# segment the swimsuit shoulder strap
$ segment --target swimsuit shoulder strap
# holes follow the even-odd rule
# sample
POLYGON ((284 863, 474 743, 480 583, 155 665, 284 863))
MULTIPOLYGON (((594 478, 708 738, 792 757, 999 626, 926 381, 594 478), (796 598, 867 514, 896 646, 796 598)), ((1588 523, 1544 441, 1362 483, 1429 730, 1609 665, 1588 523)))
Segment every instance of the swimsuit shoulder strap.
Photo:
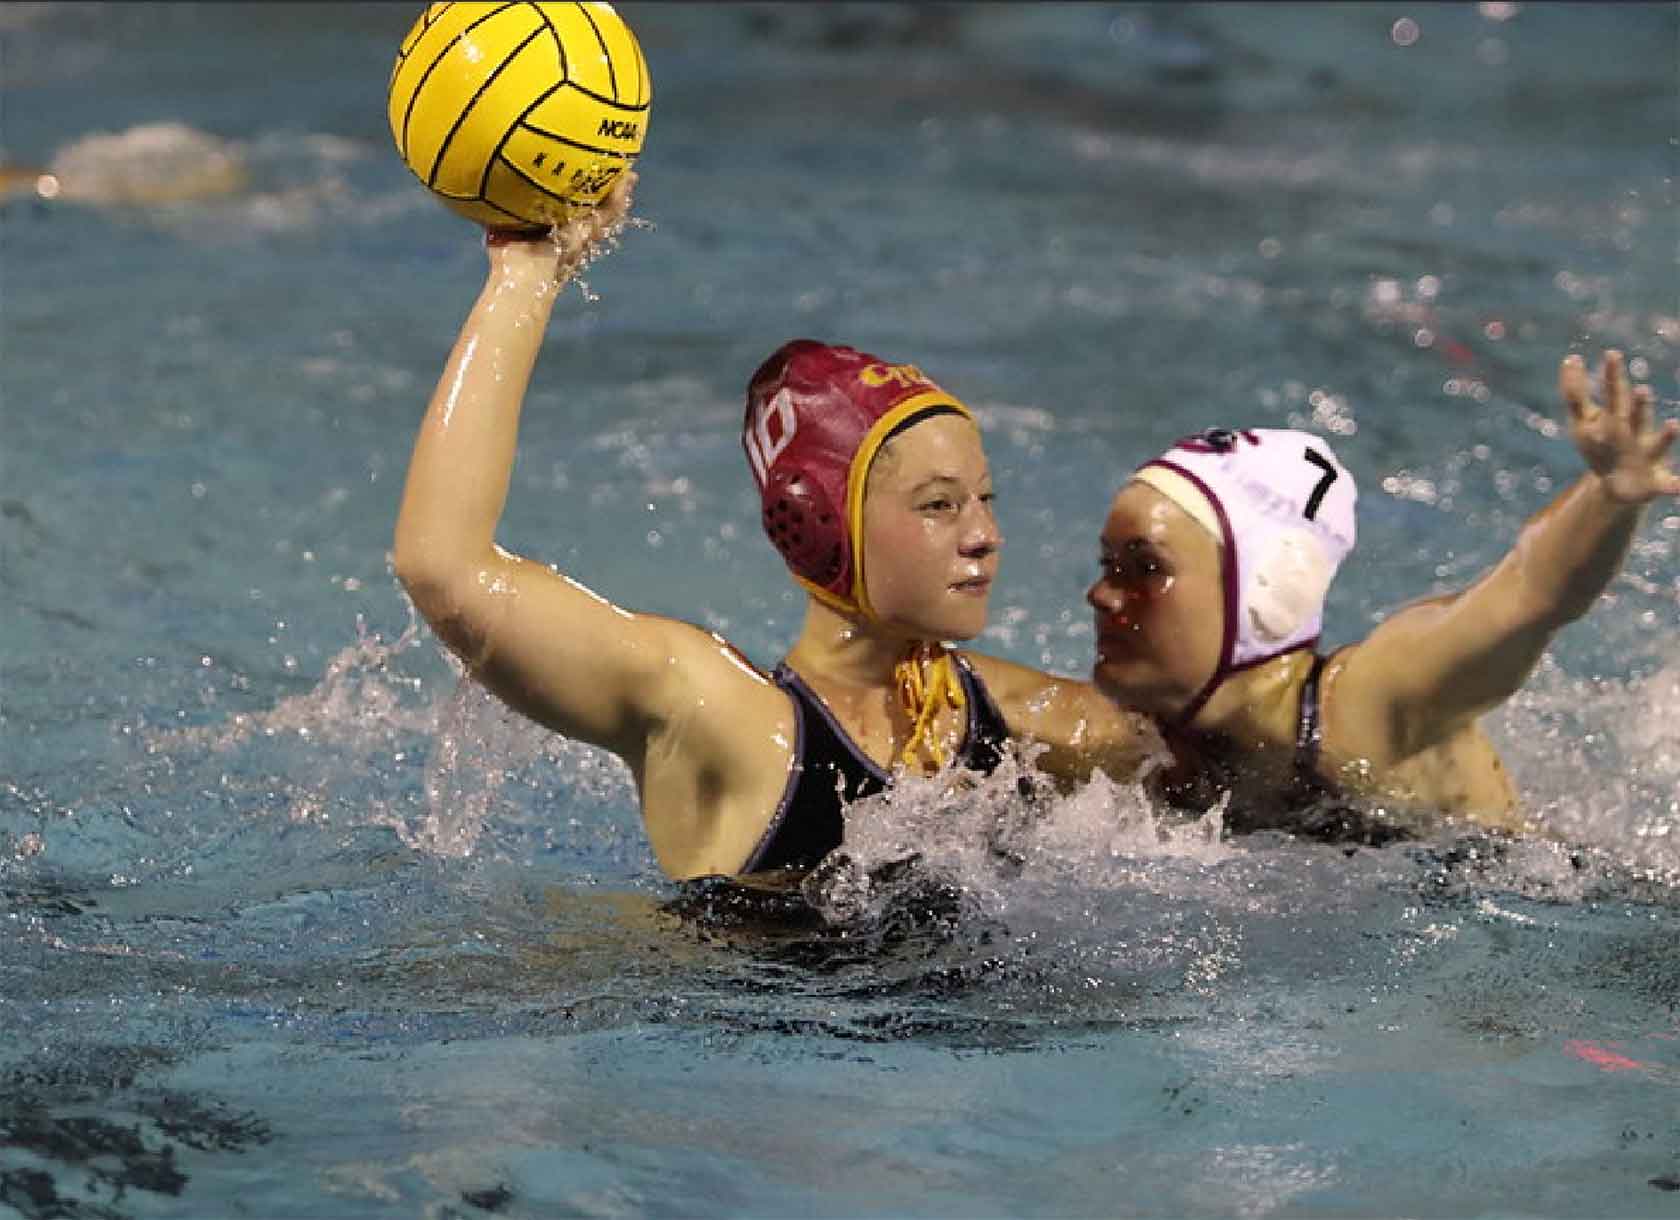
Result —
POLYGON ((778 665, 771 676, 776 685, 788 693, 800 707, 806 724, 807 740, 827 756, 842 756, 857 770, 884 784, 890 781, 890 776, 856 742, 816 691, 811 688, 785 661, 778 665))
POLYGON ((1320 689, 1322 673, 1329 657, 1315 653, 1312 665, 1301 689, 1298 712, 1294 763, 1297 774, 1303 778, 1317 778, 1323 732, 1320 689))
POLYGON ((958 758, 967 768, 989 774, 1001 763, 1003 750, 1010 738, 1008 726, 1004 716, 979 675, 967 658, 959 652, 953 652, 969 709, 965 738, 958 758))

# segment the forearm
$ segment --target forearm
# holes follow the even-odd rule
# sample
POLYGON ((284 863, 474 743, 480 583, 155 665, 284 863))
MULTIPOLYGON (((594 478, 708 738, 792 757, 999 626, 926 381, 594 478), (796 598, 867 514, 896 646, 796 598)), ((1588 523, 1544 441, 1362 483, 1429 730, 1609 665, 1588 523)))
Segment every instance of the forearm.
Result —
POLYGON ((1510 558, 1516 566, 1526 610, 1545 625, 1561 625, 1585 615, 1612 580, 1622 564, 1638 528, 1645 505, 1614 498, 1601 476, 1588 472, 1524 526, 1510 558))
POLYGON ((551 275, 531 266, 494 266, 462 328, 428 406, 415 443, 396 528, 393 558, 403 580, 433 580, 488 557, 510 485, 522 404, 558 290, 551 275))

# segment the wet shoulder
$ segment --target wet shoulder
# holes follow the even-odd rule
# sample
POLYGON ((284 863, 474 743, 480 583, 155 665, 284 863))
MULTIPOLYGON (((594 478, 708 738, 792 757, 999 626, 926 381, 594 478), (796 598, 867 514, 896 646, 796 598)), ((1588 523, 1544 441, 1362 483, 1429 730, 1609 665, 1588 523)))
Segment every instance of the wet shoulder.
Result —
POLYGON ((1523 830, 1515 786, 1494 744, 1479 724, 1465 726, 1440 743, 1378 767, 1358 758, 1341 757, 1325 768, 1343 791, 1368 803, 1471 821, 1484 827, 1515 831, 1523 830))
POLYGON ((777 812, 786 787, 798 739, 798 717, 789 695, 728 642, 699 628, 677 633, 671 651, 672 664, 690 671, 675 683, 659 728, 641 760, 630 760, 638 782, 648 834, 663 867, 675 876, 734 872, 748 856, 777 812))
POLYGON ((1013 723, 1018 716, 1026 717, 1038 706, 1050 700, 1083 699, 1097 694, 1088 682, 1079 678, 1051 674, 1028 666, 975 652, 960 649, 959 654, 977 675, 1004 714, 1013 723))
POLYGON ((981 654, 966 653, 976 671, 985 683, 1014 737, 1033 741, 1049 748, 1039 759, 1039 766, 1069 783, 1084 781, 1098 767, 1112 778, 1130 776, 1162 746, 1151 721, 1140 713, 1121 708, 1084 679, 1055 674, 981 654))

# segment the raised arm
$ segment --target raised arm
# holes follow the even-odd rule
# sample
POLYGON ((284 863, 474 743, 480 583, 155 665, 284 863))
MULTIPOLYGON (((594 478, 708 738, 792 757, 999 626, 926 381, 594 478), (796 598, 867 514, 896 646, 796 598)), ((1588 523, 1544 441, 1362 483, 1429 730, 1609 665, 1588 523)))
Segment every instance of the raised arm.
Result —
POLYGON ((1629 384, 1621 352, 1605 353, 1601 378, 1602 403, 1594 402, 1581 359, 1572 355, 1562 363, 1558 384, 1569 413, 1570 432, 1589 470, 1525 525, 1513 549, 1492 569, 1461 593, 1416 603, 1396 613, 1347 655, 1348 682, 1339 684, 1375 719, 1389 725, 1395 753, 1404 755, 1443 738, 1512 695, 1526 680, 1557 630, 1588 612, 1621 566, 1647 504, 1658 497, 1680 495, 1680 479, 1666 457, 1680 431, 1680 420, 1653 427, 1650 387, 1629 384))
POLYGON ((440 639, 463 659, 474 676, 519 711, 561 733, 611 749, 636 766, 663 709, 672 705, 674 675, 703 678, 695 669, 718 668, 718 644, 696 628, 661 617, 626 613, 553 569, 501 549, 493 539, 509 490, 522 403, 555 301, 583 261, 621 223, 629 202, 628 185, 595 212, 569 226, 559 239, 487 235, 488 276, 442 372, 415 443, 395 532, 393 565, 406 590, 440 639), (689 650, 713 659, 684 665, 689 650))

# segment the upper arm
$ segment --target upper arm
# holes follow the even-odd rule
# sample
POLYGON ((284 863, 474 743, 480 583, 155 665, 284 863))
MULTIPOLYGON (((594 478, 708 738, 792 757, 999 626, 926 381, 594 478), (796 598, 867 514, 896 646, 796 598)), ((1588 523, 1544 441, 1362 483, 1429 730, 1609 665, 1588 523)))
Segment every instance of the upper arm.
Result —
POLYGON ((1160 744, 1149 718, 1118 706, 1086 681, 1056 675, 982 655, 967 653, 1002 711, 1013 738, 1029 746, 1040 746, 1036 766, 1065 784, 1087 782, 1097 768, 1113 779, 1130 780, 1160 744))
POLYGON ((1545 611, 1549 604, 1525 591, 1521 566, 1509 556, 1465 591, 1412 603, 1391 614, 1367 639, 1347 651, 1344 678, 1337 685, 1338 719, 1366 735, 1377 734, 1390 757, 1403 757, 1446 738, 1514 694, 1533 671, 1557 627, 1545 611))
POLYGON ((650 736, 698 691, 726 695, 733 685, 762 684, 762 679, 711 635, 694 626, 658 615, 633 613, 620 608, 551 568, 496 548, 484 562, 441 586, 410 586, 410 593, 438 636, 461 657, 475 677, 516 710, 562 734, 609 749, 635 766, 650 736))

